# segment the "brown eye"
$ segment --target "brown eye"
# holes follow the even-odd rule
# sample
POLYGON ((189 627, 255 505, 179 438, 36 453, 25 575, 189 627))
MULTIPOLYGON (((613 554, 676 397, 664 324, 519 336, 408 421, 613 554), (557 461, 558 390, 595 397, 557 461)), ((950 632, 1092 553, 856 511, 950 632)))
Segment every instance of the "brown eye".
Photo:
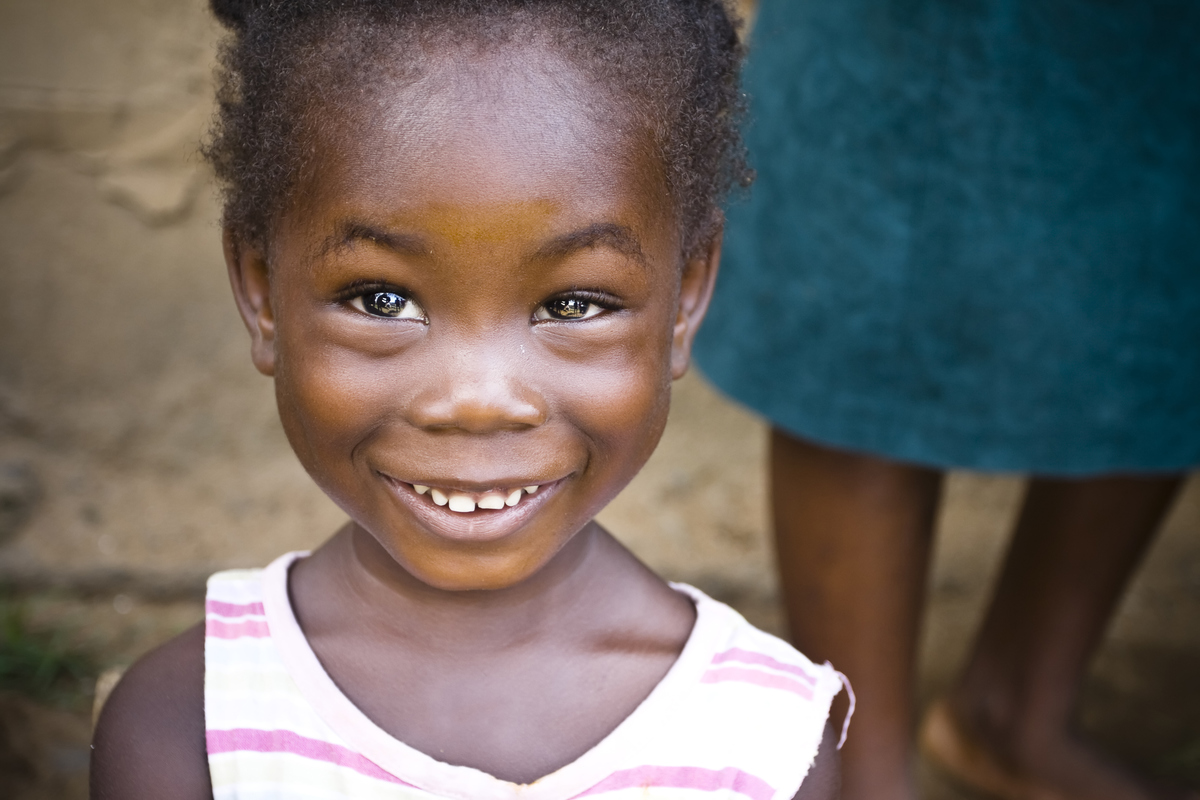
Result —
POLYGON ((371 316, 392 319, 411 319, 424 320, 425 316, 423 311, 416 302, 396 292, 382 291, 372 291, 354 298, 350 304, 371 316))
POLYGON ((393 292, 378 292, 362 296, 365 310, 369 313, 377 316, 392 317, 399 317, 407 304, 407 299, 393 292))
POLYGON ((563 297, 549 301, 539 308, 534 319, 543 320, 556 320, 563 321, 587 319, 600 313, 603 309, 599 304, 580 297, 563 297))

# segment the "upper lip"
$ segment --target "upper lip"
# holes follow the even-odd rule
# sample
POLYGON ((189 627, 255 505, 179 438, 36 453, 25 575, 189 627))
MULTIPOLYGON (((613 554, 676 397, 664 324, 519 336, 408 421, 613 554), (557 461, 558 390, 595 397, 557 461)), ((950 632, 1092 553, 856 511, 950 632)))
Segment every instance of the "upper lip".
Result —
POLYGON ((457 492, 467 494, 482 494, 493 491, 506 492, 530 486, 542 486, 557 482, 561 478, 541 479, 524 478, 510 479, 503 479, 486 482, 466 482, 453 480, 429 479, 416 479, 398 478, 390 474, 381 472, 384 477, 393 482, 406 484, 410 486, 423 486, 438 489, 445 492, 457 492))

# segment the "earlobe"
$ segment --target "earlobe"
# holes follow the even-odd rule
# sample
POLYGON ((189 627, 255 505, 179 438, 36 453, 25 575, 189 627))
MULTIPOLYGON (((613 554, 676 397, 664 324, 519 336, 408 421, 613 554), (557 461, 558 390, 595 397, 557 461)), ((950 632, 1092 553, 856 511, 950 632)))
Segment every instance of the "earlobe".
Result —
POLYGON ((672 378, 677 380, 685 374, 690 364, 692 346, 697 332, 710 303, 719 267, 723 230, 719 228, 706 249, 686 263, 683 271, 678 311, 673 333, 671 360, 672 378))
POLYGON ((251 337, 251 354, 254 365, 264 375, 273 376, 275 367, 275 323, 270 294, 270 276, 265 256, 258 248, 249 246, 231 229, 226 227, 223 237, 224 254, 232 290, 241 316, 251 337))

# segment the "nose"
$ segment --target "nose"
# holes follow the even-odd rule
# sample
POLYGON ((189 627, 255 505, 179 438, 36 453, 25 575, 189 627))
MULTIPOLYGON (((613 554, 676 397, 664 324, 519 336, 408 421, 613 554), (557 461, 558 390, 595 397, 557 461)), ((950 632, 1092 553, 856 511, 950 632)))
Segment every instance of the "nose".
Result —
POLYGON ((428 373, 431 378, 413 399, 409 412, 410 421, 418 427, 428 430, 454 430, 474 434, 527 429, 541 425, 548 418, 545 400, 526 379, 528 364, 521 347, 494 341, 460 341, 450 345, 440 363, 428 373))

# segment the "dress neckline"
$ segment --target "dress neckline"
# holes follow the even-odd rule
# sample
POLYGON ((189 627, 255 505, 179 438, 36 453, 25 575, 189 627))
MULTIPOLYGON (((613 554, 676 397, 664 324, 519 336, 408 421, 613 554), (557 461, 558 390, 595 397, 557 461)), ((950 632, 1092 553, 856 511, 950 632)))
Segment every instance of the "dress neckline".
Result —
POLYGON ((352 748, 403 782, 443 797, 480 800, 568 800, 588 790, 610 774, 615 763, 630 763, 626 756, 636 753, 645 736, 661 735, 670 721, 673 694, 695 685, 735 623, 730 612, 695 588, 678 582, 669 585, 696 605, 696 620, 681 653, 666 674, 640 704, 599 743, 572 762, 530 784, 515 784, 474 768, 441 762, 393 737, 368 718, 336 685, 319 661, 299 625, 288 595, 289 568, 308 552, 293 552, 281 556, 264 569, 262 579, 264 609, 271 637, 291 678, 323 721, 352 748))

